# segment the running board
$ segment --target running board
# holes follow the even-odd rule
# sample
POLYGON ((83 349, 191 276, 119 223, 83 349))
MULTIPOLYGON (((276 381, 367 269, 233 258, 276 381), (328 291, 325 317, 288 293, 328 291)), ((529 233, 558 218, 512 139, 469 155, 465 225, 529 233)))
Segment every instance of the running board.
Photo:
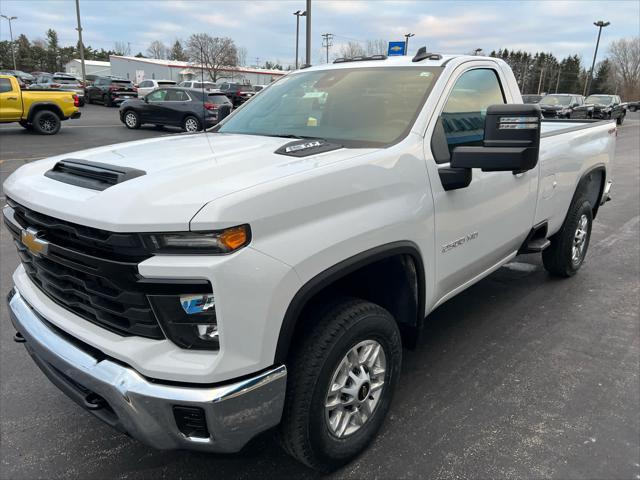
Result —
POLYGON ((539 253, 546 249, 551 243, 549 239, 543 238, 536 238, 526 243, 521 250, 521 253, 539 253))

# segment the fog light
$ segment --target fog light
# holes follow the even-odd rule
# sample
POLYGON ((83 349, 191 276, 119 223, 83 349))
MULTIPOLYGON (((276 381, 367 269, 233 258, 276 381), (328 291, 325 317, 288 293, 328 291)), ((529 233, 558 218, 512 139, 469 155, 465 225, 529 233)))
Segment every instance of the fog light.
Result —
POLYGON ((217 324, 204 324, 202 325, 197 325, 198 337, 203 340, 208 341, 218 341, 218 333, 217 324))

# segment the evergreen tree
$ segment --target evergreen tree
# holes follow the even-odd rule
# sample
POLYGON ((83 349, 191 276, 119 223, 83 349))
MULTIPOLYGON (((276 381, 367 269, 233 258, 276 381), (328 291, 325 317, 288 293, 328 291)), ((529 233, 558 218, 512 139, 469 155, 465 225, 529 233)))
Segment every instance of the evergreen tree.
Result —
POLYGON ((168 55, 168 59, 172 60, 181 61, 187 61, 188 57, 182 46, 181 42, 177 39, 170 49, 168 55))

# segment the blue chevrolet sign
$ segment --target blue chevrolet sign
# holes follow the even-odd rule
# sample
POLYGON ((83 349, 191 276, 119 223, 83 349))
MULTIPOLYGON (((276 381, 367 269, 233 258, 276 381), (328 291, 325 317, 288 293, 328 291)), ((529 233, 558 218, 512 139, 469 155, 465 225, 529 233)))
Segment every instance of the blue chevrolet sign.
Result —
POLYGON ((390 56, 405 55, 405 42, 403 41, 399 41, 397 42, 389 42, 388 47, 388 54, 386 55, 390 56))

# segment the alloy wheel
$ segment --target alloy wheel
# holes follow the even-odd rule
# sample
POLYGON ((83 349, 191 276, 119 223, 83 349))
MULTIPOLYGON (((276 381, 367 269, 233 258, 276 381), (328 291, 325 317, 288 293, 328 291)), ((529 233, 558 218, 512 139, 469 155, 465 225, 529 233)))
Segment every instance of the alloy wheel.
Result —
POLYGON ((584 213, 580 218, 575 232, 573 241, 572 250, 572 263, 577 264, 581 262, 583 257, 587 239, 588 233, 588 218, 584 213))

